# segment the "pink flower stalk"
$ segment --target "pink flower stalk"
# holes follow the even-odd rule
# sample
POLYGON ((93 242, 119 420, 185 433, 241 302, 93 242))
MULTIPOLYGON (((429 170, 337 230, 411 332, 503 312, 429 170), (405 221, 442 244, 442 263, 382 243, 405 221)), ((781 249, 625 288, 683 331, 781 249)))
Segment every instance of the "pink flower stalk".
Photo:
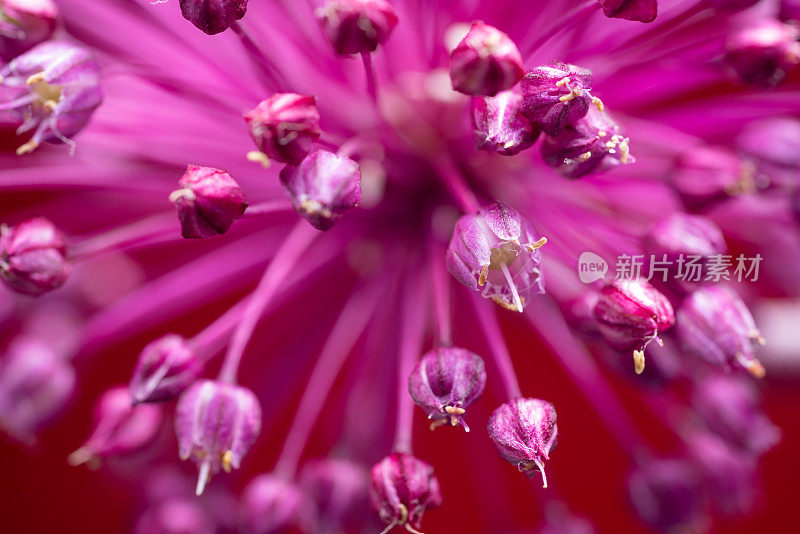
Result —
POLYGON ((325 6, 316 11, 316 16, 320 23, 326 37, 337 54, 342 55, 371 53, 389 38, 398 22, 398 15, 390 3, 384 0, 328 0, 325 6))
POLYGON ((243 215, 247 207, 241 187, 228 173, 222 170, 190 164, 179 182, 179 188, 170 194, 169 199, 176 206, 181 226, 181 235, 185 238, 204 238, 226 233, 232 224, 243 215))
POLYGON ((201 375, 204 367, 203 361, 198 358, 185 339, 178 335, 169 334, 150 343, 142 351, 133 372, 129 388, 133 405, 145 402, 158 402, 175 399, 201 375))
POLYGON ((49 39, 57 27, 58 10, 55 4, 50 0, 1 0, 0 5, 0 60, 7 62, 30 49, 34 46, 49 39))
POLYGON ((319 124, 320 116, 313 96, 288 93, 277 93, 260 102, 256 108, 245 113, 244 117, 256 146, 264 155, 281 163, 299 164, 312 150, 314 142, 321 136, 321 130, 319 124))
POLYGON ((26 220, 11 229, 5 225, 0 226, 0 278, 8 287, 21 294, 32 296, 39 296, 62 286, 67 280, 71 267, 66 256, 66 240, 62 233, 47 219, 39 217, 26 220))
POLYGON ((475 21, 471 26, 467 34, 450 53, 450 73, 453 89, 464 94, 476 96, 493 96, 502 91, 510 89, 522 78, 524 71, 522 59, 519 51, 514 43, 505 33, 480 21, 475 21))

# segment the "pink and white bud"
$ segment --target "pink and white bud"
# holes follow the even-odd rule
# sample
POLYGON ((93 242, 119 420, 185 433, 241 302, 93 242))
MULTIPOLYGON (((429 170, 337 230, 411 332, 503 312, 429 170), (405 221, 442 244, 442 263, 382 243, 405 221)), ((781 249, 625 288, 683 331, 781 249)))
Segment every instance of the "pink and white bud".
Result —
POLYGON ((24 221, 15 227, 0 225, 0 278, 8 287, 21 294, 32 296, 38 296, 61 287, 67 280, 71 267, 66 255, 66 241, 62 233, 46 218, 36 217, 24 221))
POLYGON ((465 37, 450 53, 450 74, 453 90, 473 96, 493 96, 502 91, 510 89, 522 78, 524 71, 521 55, 514 42, 503 32, 480 21, 475 21, 471 26, 465 37))
POLYGON ((618 18, 646 23, 652 22, 657 16, 657 0, 599 0, 604 13, 608 18, 618 18))
POLYGON ((245 15, 248 0, 180 0, 180 7, 183 17, 203 32, 209 35, 214 35, 223 32, 245 15))
POLYGON ((725 62, 733 73, 744 83, 761 87, 773 87, 781 83, 786 77, 800 62, 800 29, 796 25, 783 23, 773 19, 761 19, 749 23, 744 27, 732 33, 727 39, 726 46, 725 62))
POLYGON ((224 170, 190 164, 179 182, 179 189, 171 193, 169 199, 177 207, 183 238, 204 238, 226 233, 232 224, 243 215, 247 207, 242 189, 236 181, 224 170))
POLYGON ((454 347, 438 347, 423 355, 410 375, 408 381, 410 394, 416 403, 425 410, 429 419, 433 420, 432 429, 448 422, 453 426, 461 424, 468 433, 469 429, 463 417, 467 407, 479 397, 483 391, 486 381, 485 365, 481 357, 467 350, 454 347))
POLYGON ((288 531, 292 526, 297 524, 304 514, 305 498, 299 487, 292 482, 271 474, 263 474, 254 478, 245 488, 242 500, 242 519, 246 534, 277 534, 288 531))
POLYGON ((259 150, 268 157, 279 162, 297 165, 312 151, 314 144, 321 134, 319 113, 314 96, 291 93, 276 93, 261 102, 253 109, 244 114, 244 118, 249 128, 251 136, 259 150))
POLYGON ((760 186, 756 182, 755 167, 730 151, 711 147, 699 147, 681 154, 671 175, 671 182, 686 204, 692 208, 700 208, 710 203, 728 198, 733 195, 755 191, 760 186))
POLYGON ((214 534, 218 532, 214 521, 210 516, 203 504, 194 499, 173 497, 166 500, 154 502, 137 520, 133 529, 133 534, 214 534))
POLYGON ((540 249, 546 242, 546 238, 540 238, 529 221, 513 208, 501 203, 496 203, 475 213, 462 216, 457 222, 447 252, 447 265, 450 272, 458 281, 507 309, 522 312, 529 295, 544 293, 543 278, 540 270, 541 254, 540 249))
POLYGON ((135 366, 129 387, 132 403, 136 404, 148 402, 161 402, 175 399, 203 373, 204 362, 197 356, 183 337, 173 334, 169 334, 150 343, 142 350, 135 366))
POLYGON ((361 172, 358 164, 350 158, 325 150, 318 150, 308 155, 298 166, 287 166, 280 172, 280 180, 296 211, 318 230, 327 231, 338 221, 345 212, 357 206, 361 200, 361 172))
POLYGON ((517 91, 511 90, 500 93, 493 97, 481 97, 472 99, 471 110, 473 129, 473 136, 476 148, 508 156, 513 156, 528 148, 536 141, 540 132, 527 118, 520 113, 521 96, 517 91))
POLYGON ((602 107, 602 103, 591 95, 592 74, 590 69, 557 61, 537 67, 526 72, 519 85, 519 92, 522 97, 520 110, 529 120, 551 136, 557 136, 564 127, 574 125, 586 115, 592 105, 602 107))
POLYGON ((550 402, 532 398, 517 398, 502 405, 493 412, 488 420, 487 431, 501 457, 508 462, 517 466, 518 470, 532 478, 537 472, 541 473, 543 487, 547 488, 547 479, 544 467, 551 451, 557 441, 558 433, 555 408, 550 402))
POLYGON ((383 521, 389 525, 383 532, 388 533, 394 526, 400 526, 413 533, 418 533, 424 512, 429 508, 441 507, 442 500, 439 483, 431 466, 409 454, 394 452, 373 466, 371 473, 370 498, 373 506, 383 521))
POLYGON ((384 0, 329 0, 325 6, 317 10, 315 14, 327 39, 337 54, 344 55, 369 53, 376 50, 379 45, 387 41, 398 21, 398 15, 390 3, 384 0))
POLYGON ((182 460, 192 459, 198 464, 199 474, 196 492, 199 496, 203 491, 211 475, 219 472, 220 468, 229 473, 233 469, 238 469, 244 456, 259 434, 261 425, 261 409, 257 398, 249 389, 229 383, 209 380, 198 380, 183 393, 178 400, 175 417, 175 427, 179 449, 179 455, 182 460))
POLYGON ((36 45, 49 39, 55 30, 58 18, 58 10, 55 4, 50 0, 0 0, 0 61, 7 62, 30 49, 36 45))
POLYGON ((301 488, 313 504, 314 511, 311 531, 322 534, 340 532, 355 532, 358 528, 358 521, 367 503, 368 495, 369 475, 365 467, 352 461, 337 459, 325 459, 311 462, 304 466, 300 479, 301 488))

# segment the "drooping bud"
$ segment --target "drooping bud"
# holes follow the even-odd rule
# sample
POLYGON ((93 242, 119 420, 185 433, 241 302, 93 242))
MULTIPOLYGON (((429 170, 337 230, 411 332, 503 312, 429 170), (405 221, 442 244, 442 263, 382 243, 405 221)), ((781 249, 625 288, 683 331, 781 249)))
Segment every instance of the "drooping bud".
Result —
POLYGON ((543 294, 544 288, 540 268, 541 254, 539 250, 546 242, 546 238, 539 238, 531 223, 513 208, 501 203, 496 203, 473 214, 463 215, 457 222, 447 252, 447 266, 451 274, 460 282, 507 309, 521 312, 530 294, 543 294))
POLYGON ((134 525, 133 534, 214 534, 218 531, 214 522, 202 504, 195 499, 181 498, 170 498, 170 499, 154 503, 141 515, 134 525))
POLYGON ((517 398, 500 406, 490 416, 487 427, 489 435, 502 458, 512 464, 529 477, 533 477, 539 470, 543 483, 543 487, 547 488, 547 480, 543 463, 549 459, 549 454, 557 441, 556 411, 552 404, 544 400, 529 398, 517 398))
POLYGON ((317 10, 315 14, 321 25, 323 32, 337 54, 346 55, 372 52, 389 38, 398 21, 398 16, 391 4, 384 0, 329 0, 325 6, 317 10))
POLYGON ((304 466, 300 479, 301 488, 314 504, 315 512, 311 531, 321 534, 339 532, 353 532, 357 530, 356 523, 367 502, 369 476, 365 467, 350 461, 338 459, 327 459, 312 462, 304 466))
POLYGON ((431 466, 409 454, 394 452, 373 466, 371 473, 370 498, 373 506, 383 521, 389 525, 382 534, 388 533, 395 526, 404 527, 410 532, 419 534, 423 515, 427 508, 441 507, 442 500, 439 483, 431 466))
POLYGON ((683 303, 677 314, 678 332, 682 343, 687 351, 709 363, 723 367, 740 366, 750 372, 753 376, 762 377, 766 371, 754 355, 754 347, 765 343, 747 306, 736 293, 725 287, 715 285, 703 287, 693 292, 683 303))
POLYGON ((476 148, 508 156, 512 156, 528 148, 536 141, 540 132, 527 118, 520 113, 521 96, 518 91, 510 90, 498 94, 498 96, 474 98, 471 104, 471 110, 473 126, 473 135, 476 148))
POLYGON ((17 154, 21 155, 32 151, 43 142, 64 143, 74 147, 73 137, 88 123, 93 113, 102 101, 99 65, 93 56, 85 50, 68 43, 51 41, 42 43, 8 63, 0 72, 0 110, 12 111, 21 123, 18 134, 34 130, 33 138, 17 149, 17 154))
POLYGON ((431 429, 449 422, 453 427, 460 423, 468 433, 469 429, 463 417, 466 407, 478 398, 483 391, 486 381, 485 365, 481 357, 467 350, 454 347, 437 347, 424 355, 417 364, 409 377, 409 391, 413 400, 427 412, 428 418, 434 421, 431 425, 431 429))
POLYGON ((454 90, 471 96, 493 96, 502 91, 510 89, 522 78, 524 71, 521 55, 514 42, 503 32, 480 21, 475 21, 471 26, 465 37, 450 53, 450 76, 454 90))
POLYGON ((179 189, 170 194, 170 201, 177 207, 183 238, 203 238, 226 233, 232 224, 243 215, 247 206, 241 186, 226 172, 219 169, 190 164, 179 182, 179 189))
POLYGON ((183 17, 207 35, 213 35, 223 32, 245 15, 248 0, 180 0, 180 7, 183 17))
POLYGON ((630 151, 629 138, 623 135, 620 127, 609 115, 595 107, 591 107, 586 115, 573 126, 565 127, 557 136, 545 138, 541 146, 542 153, 545 163, 567 178, 579 178, 591 173, 602 172, 623 164, 630 164, 636 161, 630 151))
POLYGON ((304 496, 299 488, 292 482, 271 474, 263 474, 254 478, 245 489, 242 500, 242 517, 247 534, 275 534, 287 531, 291 526, 297 524, 302 514, 304 496))
POLYGON ((62 286, 67 280, 71 267, 66 257, 66 245, 64 236, 48 219, 36 217, 24 221, 15 227, 0 225, 0 277, 7 286, 19 293, 31 296, 38 296, 62 286))
POLYGON ((318 150, 306 156, 298 167, 287 166, 280 172, 280 180, 296 211, 314 227, 323 231, 330 230, 346 211, 357 206, 361 199, 361 172, 358 164, 348 157, 325 150, 318 150))
POLYGON ((528 119, 550 136, 557 136, 565 126, 575 125, 579 119, 585 116, 593 104, 602 109, 602 103, 590 94, 593 73, 588 69, 557 61, 527 71, 520 84, 519 91, 522 96, 521 111, 528 119))
POLYGON ((645 247, 648 253, 661 257, 666 254, 671 260, 685 254, 705 257, 716 254, 722 254, 727 250, 724 238, 719 228, 710 220, 704 217, 677 212, 657 222, 650 230, 645 238, 645 247))
POLYGON ((735 75, 744 83, 761 87, 773 87, 781 83, 790 71, 800 63, 800 30, 797 26, 772 19, 763 19, 752 22, 731 34, 726 43, 725 62, 735 75))
POLYGON ((211 475, 219 472, 220 468, 229 473, 234 468, 239 468, 242 458, 258 436, 261 424, 261 410, 258 400, 249 389, 229 383, 209 380, 198 380, 180 396, 176 409, 175 427, 179 448, 179 455, 183 461, 192 457, 199 467, 199 475, 196 491, 198 495, 202 493, 211 475))
POLYGON ((68 457, 70 465, 77 465, 88 462, 95 463, 105 457, 126 455, 141 449, 153 439, 160 428, 163 416, 159 407, 147 405, 132 406, 128 389, 124 386, 117 386, 108 390, 100 396, 95 406, 93 420, 93 431, 85 443, 68 457))
POLYGON ((51 0, 0 0, 0 62, 7 62, 50 38, 55 30, 58 16, 58 9, 51 0))
POLYGON ((754 166, 728 151, 710 147, 699 147, 681 155, 671 176, 671 182, 682 198, 692 208, 699 208, 710 202, 724 199, 730 196, 755 191, 757 186, 754 166))
POLYGON ((148 402, 159 402, 175 399, 202 374, 204 364, 202 360, 196 356, 183 337, 173 334, 169 334, 158 339, 147 345, 140 354, 133 372, 129 388, 133 404, 148 402))
POLYGON ((7 350, 6 354, 0 361, 0 427, 21 441, 30 441, 38 430, 54 418, 62 410, 73 394, 75 383, 75 372, 67 360, 36 339, 23 338, 14 341, 7 350))
MULTIPOLYGON (((263 155, 279 162, 297 165, 312 151, 314 142, 321 136, 320 117, 314 96, 291 93, 277 93, 259 103, 257 107, 244 114, 244 118, 249 127, 250 133, 256 145, 263 155)), ((255 159, 257 155, 250 158, 255 159)))
POLYGON ((652 22, 657 17, 657 0, 599 0, 605 15, 610 18, 618 18, 646 23, 652 22))

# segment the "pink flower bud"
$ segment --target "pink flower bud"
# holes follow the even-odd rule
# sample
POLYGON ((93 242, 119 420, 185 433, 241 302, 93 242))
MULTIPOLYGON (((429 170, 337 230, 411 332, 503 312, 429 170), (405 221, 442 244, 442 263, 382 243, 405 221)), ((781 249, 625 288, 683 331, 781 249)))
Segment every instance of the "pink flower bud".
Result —
POLYGON ((242 513, 246 534, 275 534, 287 531, 292 525, 296 525, 303 514, 304 497, 301 491, 294 483, 270 474, 264 474, 258 476, 251 481, 245 489, 242 500, 242 513))
POLYGON ((759 187, 796 189, 798 185, 798 177, 800 173, 800 120, 787 117, 774 117, 751 122, 745 126, 736 141, 737 148, 748 157, 759 177, 759 187))
POLYGON ((38 296, 60 287, 66 282, 71 268, 66 256, 66 247, 64 235, 47 219, 38 217, 25 220, 15 227, 0 225, 0 276, 7 286, 19 293, 31 296, 38 296))
POLYGON ((651 229, 645 238, 645 247, 648 253, 658 256, 666 255, 670 258, 677 258, 681 255, 695 255, 704 257, 716 254, 723 254, 726 250, 726 244, 721 231, 713 222, 704 217, 677 212, 657 222, 651 229))
POLYGON ((214 522, 205 509, 203 504, 194 499, 180 498, 170 498, 170 499, 155 503, 142 514, 134 525, 133 534, 214 534, 218 532, 214 522))
POLYGON ((790 71, 800 63, 800 30, 797 26, 783 23, 773 19, 761 19, 749 23, 729 36, 726 45, 725 62, 736 76, 746 84, 763 87, 772 87, 781 83, 790 71))
POLYGON ((392 5, 384 0, 329 0, 326 5, 316 11, 316 16, 321 25, 323 32, 337 54, 342 55, 368 53, 376 50, 379 45, 387 41, 398 21, 398 16, 392 5))
POLYGON ((417 364, 409 377, 409 391, 413 400, 427 412, 428 418, 435 421, 430 428, 434 428, 449 421, 453 427, 460 423, 466 431, 470 430, 463 417, 466 407, 477 399, 483 391, 486 381, 485 365, 481 357, 464 349, 453 347, 438 347, 425 354, 417 364))
POLYGON ((180 7, 183 17, 203 32, 209 35, 214 35, 222 32, 229 28, 232 24, 244 16, 247 8, 247 0, 180 0, 180 7))
POLYGON ((522 96, 521 111, 528 119, 550 136, 556 136, 564 127, 576 124, 578 120, 585 116, 594 102, 596 106, 601 106, 600 101, 591 96, 592 73, 589 69, 557 61, 527 71, 520 82, 519 91, 522 96))
POLYGON ((226 233, 232 224, 243 215, 247 207, 241 187, 227 172, 213 168, 190 164, 179 182, 179 189, 170 194, 170 201, 177 207, 183 238, 203 238, 226 233))
POLYGON ((85 443, 68 457, 70 465, 78 465, 86 462, 95 463, 104 457, 125 455, 138 451, 152 441, 161 426, 163 417, 160 408, 150 405, 132 406, 128 389, 124 386, 116 386, 102 394, 95 405, 93 421, 93 431, 85 443))
POLYGON ((315 507, 312 532, 318 533, 353 532, 357 530, 358 521, 367 502, 369 477, 365 466, 349 461, 338 459, 325 459, 311 462, 304 467, 299 480, 302 488, 315 507))
POLYGON ((58 9, 51 0, 0 0, 0 61, 7 62, 38 44, 49 39, 52 35, 56 27, 58 16, 58 9))
POLYGON ((220 468, 229 473, 234 468, 239 468, 242 458, 258 436, 261 425, 261 410, 258 400, 249 389, 229 383, 207 380, 199 380, 189 387, 179 398, 175 416, 175 427, 179 448, 179 455, 183 461, 192 457, 199 467, 199 475, 196 491, 198 495, 202 493, 211 475, 219 472, 220 468))
POLYGON ((512 90, 499 93, 496 97, 487 97, 473 98, 471 106, 474 140, 476 148, 494 152, 503 155, 512 156, 528 148, 536 141, 540 132, 527 118, 520 113, 521 95, 516 91, 512 90))
POLYGON ((529 477, 533 477, 537 471, 541 473, 544 488, 548 486, 543 462, 549 459, 549 454, 557 440, 556 411, 552 404, 544 400, 529 398, 517 398, 502 405, 491 414, 487 427, 489 435, 502 458, 512 464, 529 477))
POLYGON ((346 211, 357 206, 361 200, 361 172, 357 163, 351 159, 326 150, 318 150, 308 155, 297 167, 287 166, 280 172, 280 180, 296 211, 314 227, 323 231, 330 230, 346 211))
POLYGON ((450 53, 450 76, 454 90, 468 95, 479 96, 493 96, 512 87, 522 78, 524 71, 521 55, 515 44, 505 33, 480 21, 475 21, 471 26, 466 36, 450 53))
POLYGON ((618 18, 646 23, 652 22, 657 17, 657 0, 599 0, 605 15, 611 18, 618 18))
POLYGON ((394 526, 404 527, 411 532, 417 532, 421 527, 422 517, 427 508, 435 508, 441 506, 442 500, 439 483, 431 466, 409 454, 394 452, 373 466, 371 473, 370 495, 373 507, 378 511, 381 519, 390 526, 383 532, 388 532, 394 526))
POLYGON ((243 114, 258 149, 268 157, 277 161, 297 165, 312 151, 314 142, 321 136, 321 130, 319 124, 320 116, 313 96, 290 93, 277 93, 258 104, 256 108, 243 114))
POLYGON ((447 252, 447 265, 450 272, 458 281, 474 290, 479 291, 484 298, 490 298, 506 309, 522 312, 529 295, 544 293, 544 287, 540 269, 541 255, 540 249, 546 242, 546 238, 539 238, 531 223, 518 212, 504 204, 496 203, 475 213, 462 216, 457 222, 447 252))
POLYGON ((135 366, 129 387, 133 404, 148 402, 157 402, 175 399, 202 374, 204 364, 202 360, 196 356, 183 337, 173 334, 169 334, 150 343, 142 351, 135 366))
POLYGON ((671 182, 686 204, 693 208, 700 208, 711 202, 725 199, 732 195, 753 191, 758 187, 755 178, 755 167, 750 163, 744 161, 733 153, 725 150, 708 147, 699 147, 681 155, 671 176, 671 182))

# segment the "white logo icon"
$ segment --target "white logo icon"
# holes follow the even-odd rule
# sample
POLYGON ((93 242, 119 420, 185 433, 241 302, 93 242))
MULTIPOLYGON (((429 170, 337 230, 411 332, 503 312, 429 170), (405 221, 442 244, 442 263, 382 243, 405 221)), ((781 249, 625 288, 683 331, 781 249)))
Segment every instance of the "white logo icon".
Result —
POLYGON ((602 257, 592 252, 587 251, 581 254, 578 261, 578 274, 581 282, 588 284, 603 278, 608 271, 608 264, 602 257))

